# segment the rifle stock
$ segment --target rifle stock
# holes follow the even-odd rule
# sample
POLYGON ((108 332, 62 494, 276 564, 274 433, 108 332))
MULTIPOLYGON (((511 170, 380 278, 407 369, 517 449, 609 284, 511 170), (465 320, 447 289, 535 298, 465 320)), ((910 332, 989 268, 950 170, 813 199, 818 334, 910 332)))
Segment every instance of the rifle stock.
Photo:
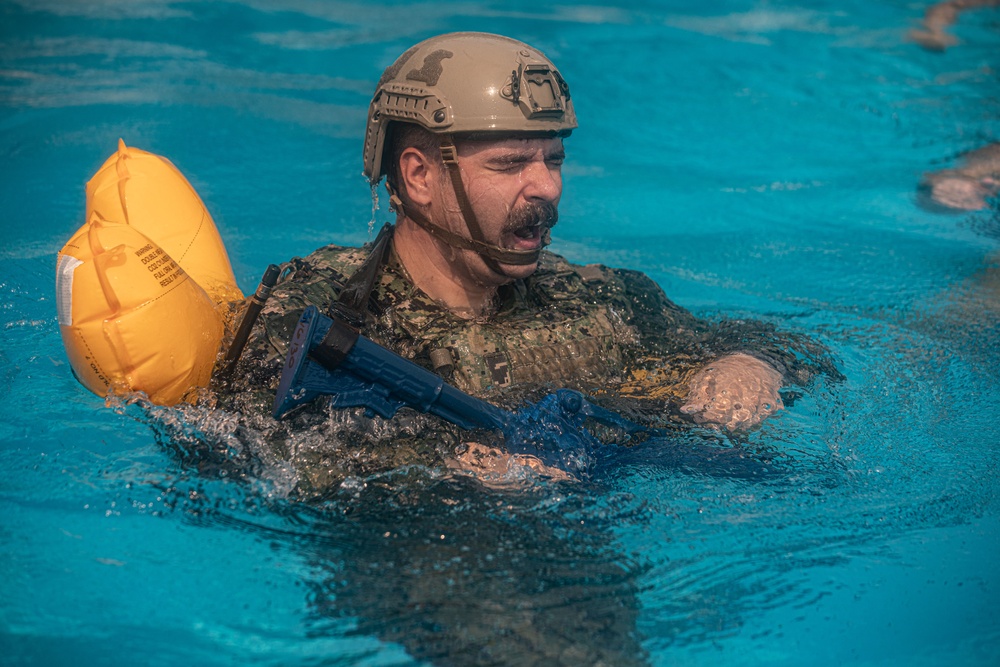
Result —
POLYGON ((448 385, 442 378, 366 338, 342 321, 325 317, 315 306, 309 306, 299 321, 291 340, 274 405, 274 416, 279 419, 290 410, 321 395, 328 395, 334 407, 365 407, 385 418, 391 418, 402 406, 436 415, 463 428, 504 429, 508 424, 510 413, 448 385))
POLYGON ((586 469, 585 452, 598 442, 585 428, 585 420, 590 419, 620 430, 626 438, 638 433, 658 433, 590 402, 579 392, 567 389, 559 390, 517 413, 510 412, 458 390, 433 373, 360 335, 358 331, 339 319, 326 317, 315 306, 308 306, 301 318, 292 337, 274 404, 274 417, 280 419, 291 410, 322 395, 329 396, 332 406, 338 408, 363 407, 385 418, 391 418, 402 407, 436 415, 464 429, 502 430, 508 450, 539 455, 548 461, 556 460, 565 469, 586 469))

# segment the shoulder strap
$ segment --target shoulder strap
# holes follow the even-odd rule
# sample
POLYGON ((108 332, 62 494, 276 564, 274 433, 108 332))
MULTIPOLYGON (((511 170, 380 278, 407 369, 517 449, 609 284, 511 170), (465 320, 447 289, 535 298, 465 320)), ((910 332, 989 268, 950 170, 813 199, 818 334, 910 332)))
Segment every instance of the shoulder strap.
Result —
POLYGON ((386 223, 379 232, 368 255, 359 267, 346 281, 332 309, 334 314, 345 320, 353 326, 360 328, 364 325, 368 302, 381 268, 386 260, 394 228, 392 224, 386 223))

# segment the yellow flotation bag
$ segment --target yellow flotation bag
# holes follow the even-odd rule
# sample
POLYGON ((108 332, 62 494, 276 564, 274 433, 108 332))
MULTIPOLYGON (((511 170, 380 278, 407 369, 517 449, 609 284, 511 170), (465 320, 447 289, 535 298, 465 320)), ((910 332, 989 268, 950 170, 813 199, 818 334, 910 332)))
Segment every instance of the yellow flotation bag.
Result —
POLYGON ((120 140, 118 149, 87 184, 87 220, 59 252, 56 278, 58 317, 64 345, 76 377, 95 394, 144 392, 154 404, 169 405, 179 402, 193 389, 208 385, 225 331, 224 318, 228 303, 243 299, 215 224, 197 193, 181 173, 165 158, 127 146, 120 140))

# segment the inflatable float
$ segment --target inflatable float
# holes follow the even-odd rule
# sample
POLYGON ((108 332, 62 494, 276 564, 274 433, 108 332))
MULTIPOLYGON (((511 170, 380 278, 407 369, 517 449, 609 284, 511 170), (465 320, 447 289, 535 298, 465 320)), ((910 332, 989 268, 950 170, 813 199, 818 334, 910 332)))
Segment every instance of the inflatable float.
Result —
POLYGON ((170 405, 183 400, 195 389, 208 385, 226 332, 226 315, 232 302, 243 300, 218 230, 202 201, 185 177, 165 158, 127 146, 120 139, 118 149, 86 185, 86 221, 58 253, 56 277, 57 306, 60 331, 73 371, 82 384, 99 396, 143 392, 155 404, 170 405))

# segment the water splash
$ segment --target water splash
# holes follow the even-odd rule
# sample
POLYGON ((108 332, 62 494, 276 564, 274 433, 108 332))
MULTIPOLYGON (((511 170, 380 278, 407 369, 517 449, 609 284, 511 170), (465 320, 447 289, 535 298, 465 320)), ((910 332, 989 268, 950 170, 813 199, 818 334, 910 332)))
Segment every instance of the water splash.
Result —
POLYGON ((370 183, 371 193, 371 215, 368 224, 368 234, 370 239, 373 235, 377 220, 377 213, 380 207, 379 194, 378 189, 380 184, 376 183, 370 183))

